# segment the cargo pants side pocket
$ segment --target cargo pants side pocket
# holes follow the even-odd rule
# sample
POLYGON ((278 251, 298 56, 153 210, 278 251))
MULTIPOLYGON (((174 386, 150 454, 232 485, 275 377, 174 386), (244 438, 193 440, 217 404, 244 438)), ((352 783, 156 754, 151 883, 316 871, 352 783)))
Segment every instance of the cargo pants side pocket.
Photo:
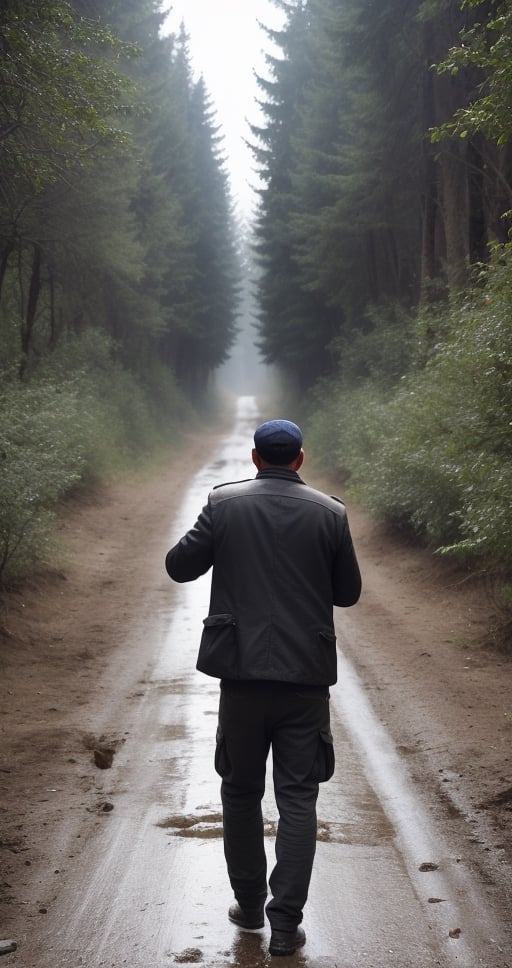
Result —
POLYGON ((311 776, 316 782, 320 783, 328 781, 333 775, 335 767, 335 757, 333 741, 333 737, 330 729, 324 729, 319 732, 317 752, 313 767, 311 776))

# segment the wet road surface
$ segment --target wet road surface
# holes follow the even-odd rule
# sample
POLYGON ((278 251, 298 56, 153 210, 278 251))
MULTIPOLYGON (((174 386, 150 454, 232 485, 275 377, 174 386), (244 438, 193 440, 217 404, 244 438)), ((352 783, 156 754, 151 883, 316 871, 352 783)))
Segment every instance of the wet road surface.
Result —
MULTIPOLYGON (((122 968, 163 968, 175 964, 257 968, 271 962, 321 968, 453 968, 499 968, 508 964, 500 936, 475 875, 459 859, 456 844, 446 844, 413 793, 402 763, 382 725, 377 722, 352 666, 341 656, 339 681, 332 691, 332 720, 337 766, 334 778, 320 789, 317 855, 304 922, 308 943, 292 958, 270 959, 268 952, 269 929, 245 933, 228 922, 227 909, 232 899, 224 864, 218 778, 213 763, 219 683, 194 671, 198 642, 209 599, 209 575, 192 584, 177 586, 170 582, 167 605, 155 622, 155 659, 143 684, 131 738, 117 753, 115 768, 115 811, 102 821, 82 854, 80 869, 66 875, 64 900, 44 921, 44 937, 1 963, 46 968, 122 968)), ((194 480, 184 500, 180 519, 172 523, 169 546, 193 523, 212 484, 253 476, 249 446, 258 415, 252 398, 241 399, 236 426, 214 463, 204 467, 194 480)), ((269 871, 272 867, 276 813, 270 789, 264 800, 269 871)), ((342 648, 344 635, 357 636, 357 612, 337 610, 338 637, 342 648)))

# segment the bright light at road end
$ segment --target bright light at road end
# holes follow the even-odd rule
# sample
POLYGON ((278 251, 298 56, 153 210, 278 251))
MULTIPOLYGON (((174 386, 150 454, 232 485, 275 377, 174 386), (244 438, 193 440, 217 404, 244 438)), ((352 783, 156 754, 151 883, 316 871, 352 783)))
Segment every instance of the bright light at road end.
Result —
POLYGON ((257 101, 261 96, 255 75, 268 76, 264 54, 274 52, 271 42, 260 25, 278 30, 284 22, 284 11, 276 9, 271 0, 193 0, 172 0, 172 5, 164 24, 164 33, 178 33, 182 20, 190 38, 190 53, 195 77, 203 76, 208 91, 213 101, 224 138, 224 147, 232 194, 242 219, 250 219, 256 200, 254 190, 259 184, 252 152, 246 142, 252 140, 250 124, 261 124, 261 114, 257 101))

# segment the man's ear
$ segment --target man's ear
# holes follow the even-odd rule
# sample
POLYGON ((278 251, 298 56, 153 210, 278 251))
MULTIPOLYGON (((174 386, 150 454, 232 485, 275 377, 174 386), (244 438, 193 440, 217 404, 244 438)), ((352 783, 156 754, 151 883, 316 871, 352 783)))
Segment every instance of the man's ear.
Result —
POLYGON ((262 466, 262 460, 259 454, 255 448, 252 451, 252 461, 258 471, 261 470, 262 466))
POLYGON ((302 448, 299 454, 295 460, 292 465, 292 469, 296 471, 298 471, 302 465, 303 464, 304 456, 304 452, 302 448))

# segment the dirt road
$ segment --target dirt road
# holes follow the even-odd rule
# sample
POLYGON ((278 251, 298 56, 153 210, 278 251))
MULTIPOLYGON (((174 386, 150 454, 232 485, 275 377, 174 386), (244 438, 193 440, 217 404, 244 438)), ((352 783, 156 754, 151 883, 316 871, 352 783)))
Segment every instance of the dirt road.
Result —
MULTIPOLYGON (((155 968, 175 963, 257 966, 267 961, 265 932, 254 936, 233 930, 224 913, 231 899, 223 863, 217 779, 212 762, 218 684, 194 671, 198 624, 204 613, 208 586, 196 588, 190 601, 163 573, 163 557, 170 543, 193 519, 209 486, 220 481, 249 443, 247 428, 238 428, 228 441, 219 435, 193 435, 158 473, 111 486, 96 503, 70 505, 61 524, 71 554, 61 573, 44 577, 7 599, 1 621, 0 882, 0 938, 15 940, 18 949, 2 958, 2 964, 38 968, 120 966, 155 968)), ((309 942, 297 958, 303 964, 359 968, 450 966, 501 968, 511 965, 511 706, 512 662, 481 645, 493 612, 482 590, 446 563, 399 544, 349 501, 349 516, 366 586, 360 605, 339 615, 340 679, 332 698, 338 768, 333 781, 321 789, 317 862, 305 919, 309 942)), ((270 861, 275 814, 270 796, 265 804, 270 861)), ((303 478, 329 492, 337 491, 331 482, 309 475, 306 462, 303 478)), ((237 476, 252 476, 249 459, 237 476)))

